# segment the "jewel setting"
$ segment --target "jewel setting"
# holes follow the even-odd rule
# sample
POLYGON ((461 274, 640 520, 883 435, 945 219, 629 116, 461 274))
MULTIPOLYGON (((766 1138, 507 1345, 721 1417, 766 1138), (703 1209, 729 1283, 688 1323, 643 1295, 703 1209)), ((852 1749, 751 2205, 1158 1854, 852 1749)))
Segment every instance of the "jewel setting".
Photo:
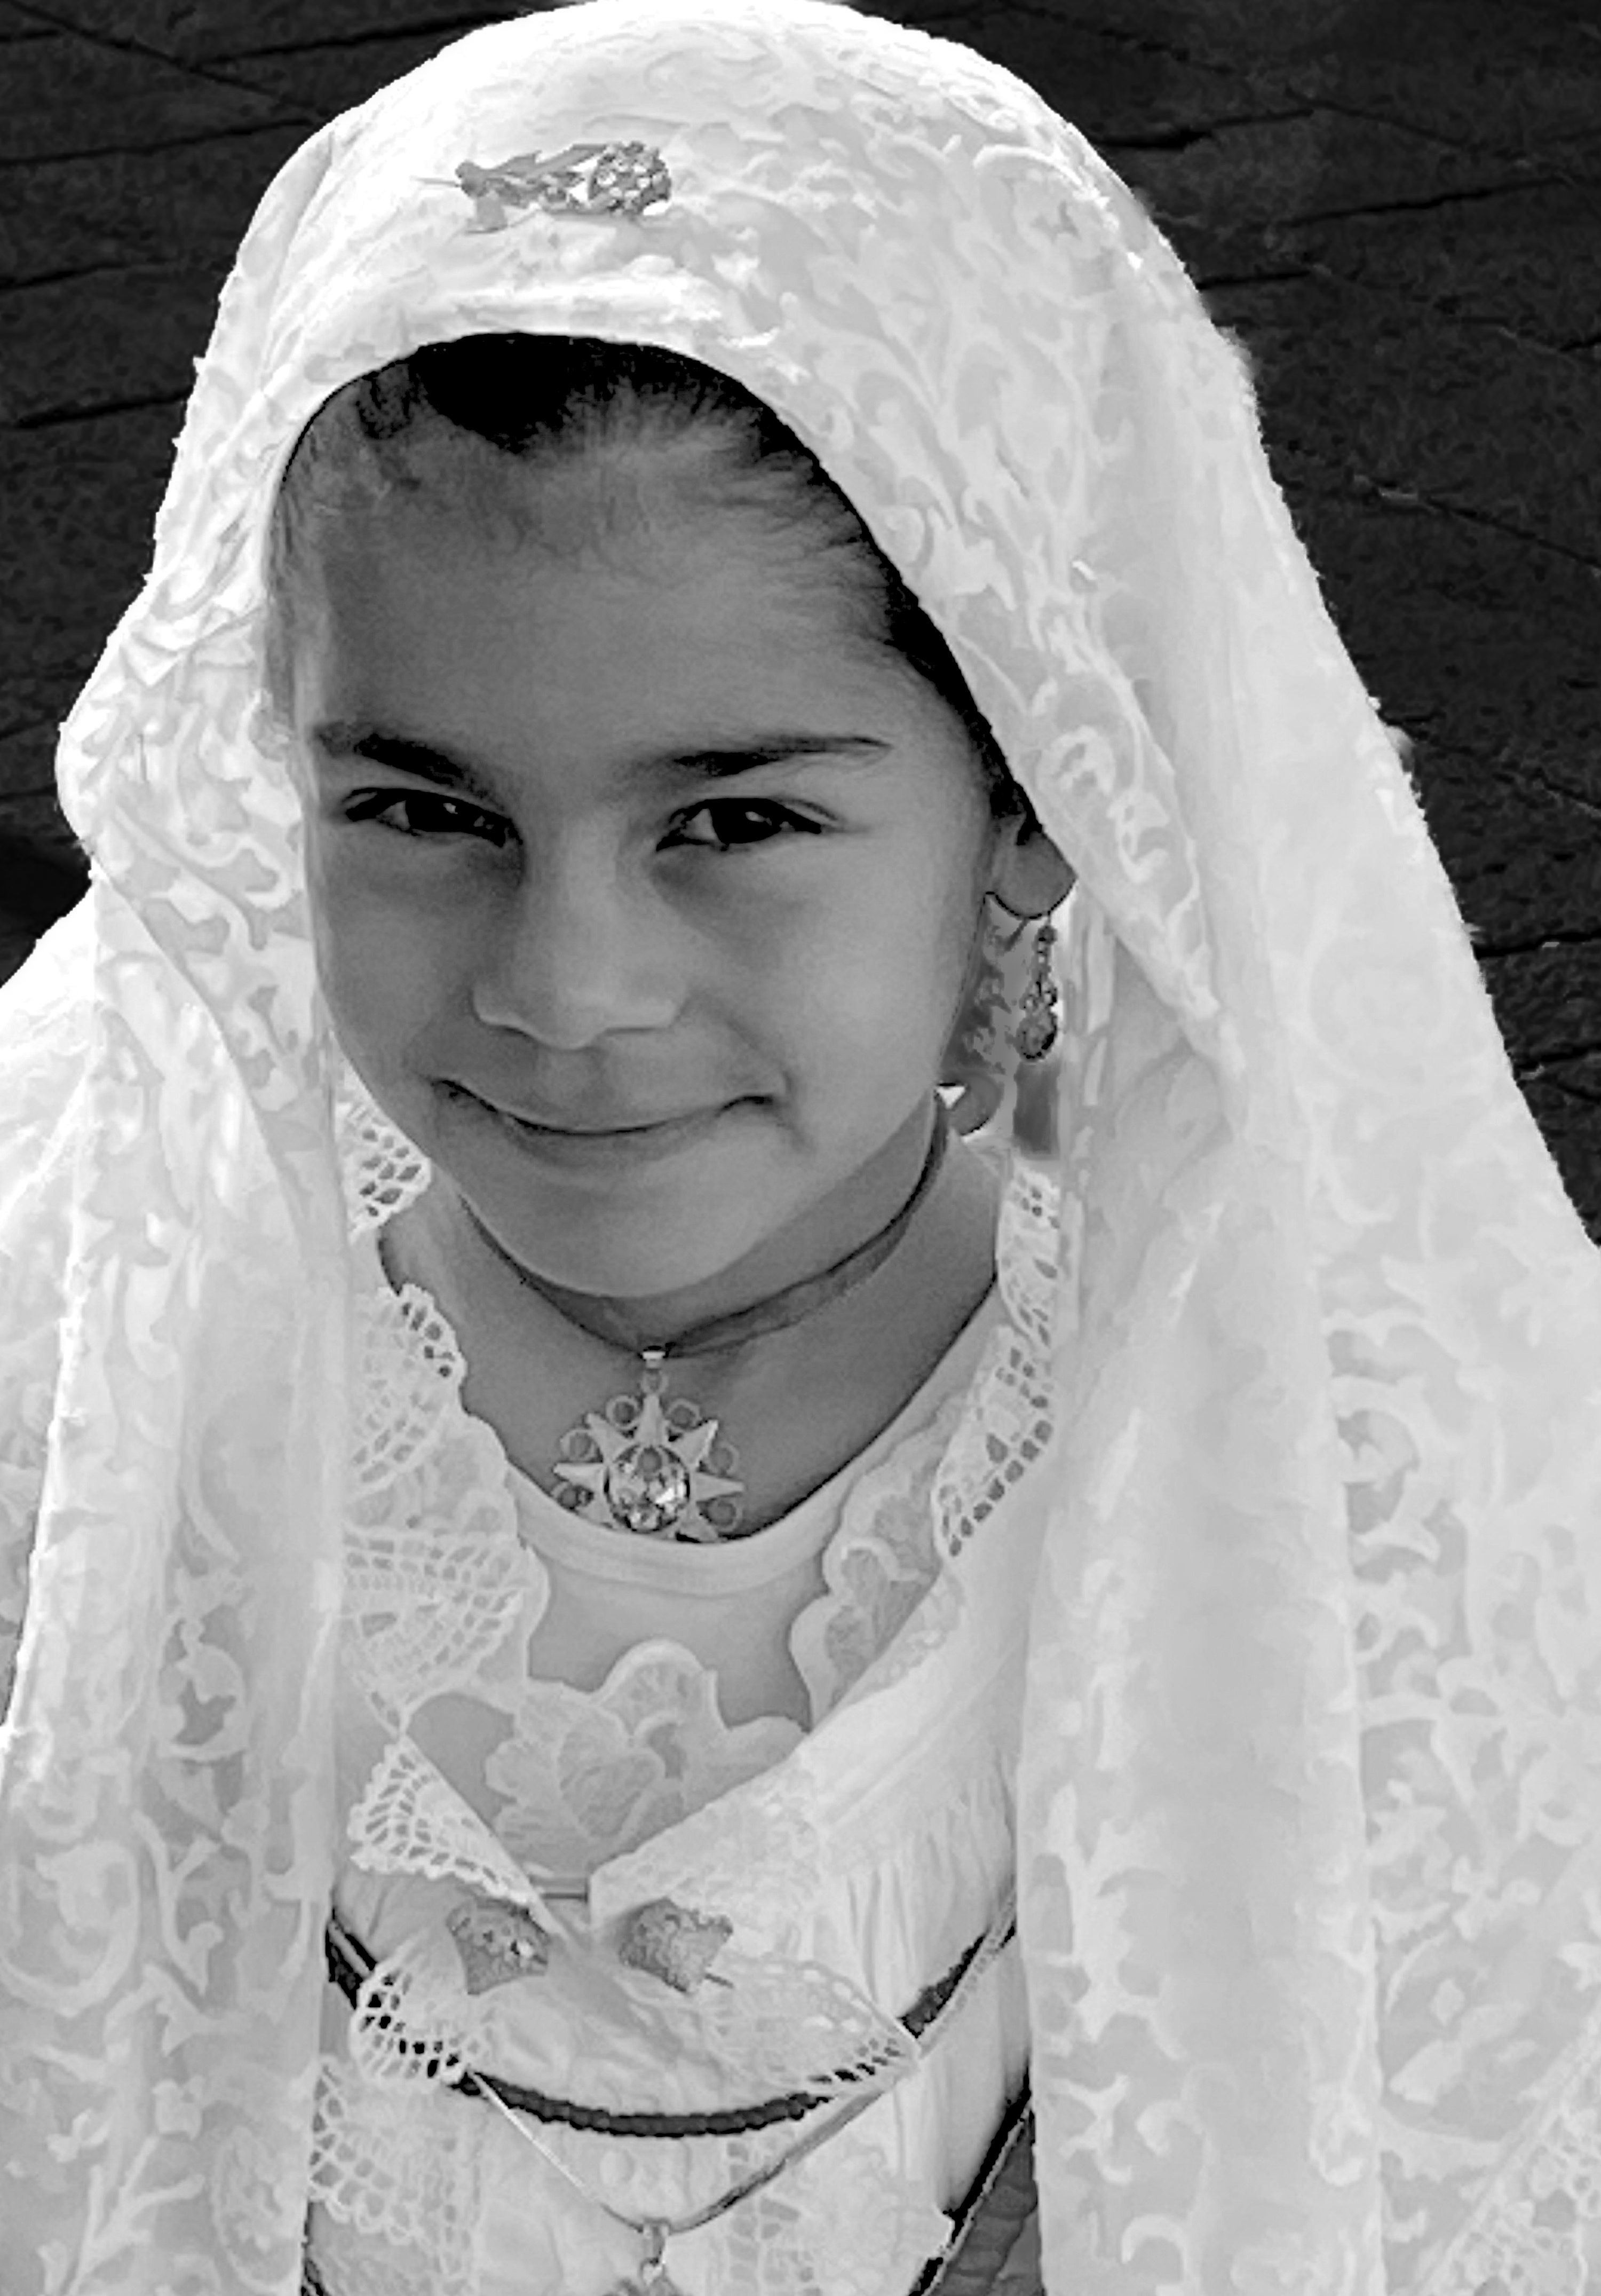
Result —
POLYGON ((665 1897, 642 1903, 629 1917, 617 1948, 617 1958, 625 1965, 656 1976, 682 1993, 691 1995, 710 1977, 714 1982, 727 1983, 711 1970, 711 1964, 733 1934, 733 1923, 724 1916, 700 1915, 665 1897))
POLYGON ((547 156, 532 150, 487 168, 468 160, 457 164, 456 183, 474 203, 474 231, 498 231, 509 227, 511 210, 538 208, 558 214, 601 218, 615 215, 640 217, 669 201, 674 185, 661 152, 641 142, 576 143, 547 156))
POLYGON ((719 1439, 719 1423, 687 1399, 665 1400, 660 1390, 659 1350, 654 1362, 648 1357, 640 1394, 617 1397, 562 1437, 551 1471, 559 1484, 554 1495, 565 1508, 592 1521, 647 1537, 709 1543, 729 1537, 739 1526, 743 1489, 732 1448, 719 1439))
POLYGON ((459 1906, 447 1916, 445 1926, 455 1943, 463 1965, 465 1989, 471 1997, 522 1978, 542 1973, 548 1964, 551 1945, 549 1935, 525 1908, 481 1898, 459 1906))

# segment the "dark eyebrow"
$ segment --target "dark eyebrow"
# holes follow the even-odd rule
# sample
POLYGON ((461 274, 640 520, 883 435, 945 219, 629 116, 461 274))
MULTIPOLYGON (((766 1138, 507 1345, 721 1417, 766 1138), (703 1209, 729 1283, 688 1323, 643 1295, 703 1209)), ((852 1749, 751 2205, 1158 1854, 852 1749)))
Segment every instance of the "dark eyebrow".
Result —
MULTIPOLYGON (((887 752, 894 745, 882 738, 854 734, 779 731, 733 742, 698 746, 680 750, 641 753, 629 760, 627 771, 639 777, 729 778, 772 763, 820 757, 863 757, 887 752)), ((503 806, 505 800, 490 777, 463 758, 442 747, 389 732, 362 720, 330 720, 313 727, 312 745, 331 762, 362 760, 462 791, 487 805, 503 806)))

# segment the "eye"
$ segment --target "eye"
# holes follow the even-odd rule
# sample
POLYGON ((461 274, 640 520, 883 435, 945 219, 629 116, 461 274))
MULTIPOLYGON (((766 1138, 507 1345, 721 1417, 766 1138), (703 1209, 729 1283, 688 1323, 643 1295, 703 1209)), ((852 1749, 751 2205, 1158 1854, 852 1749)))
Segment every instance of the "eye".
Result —
POLYGON ((497 844, 502 842, 509 826, 494 816, 461 801, 414 791, 368 791, 347 808, 345 818, 351 823, 372 820, 393 833, 421 840, 437 834, 469 834, 466 823, 488 824, 497 844), (426 823, 431 822, 434 826, 404 827, 382 816, 401 808, 409 808, 426 823), (464 824, 449 818, 440 825, 439 816, 465 816, 464 824))
POLYGON ((682 817, 674 842, 723 852, 766 842, 788 832, 821 833, 822 825, 777 802, 746 800, 711 800, 682 817), (707 834, 693 835, 686 833, 690 824, 703 824, 707 834))

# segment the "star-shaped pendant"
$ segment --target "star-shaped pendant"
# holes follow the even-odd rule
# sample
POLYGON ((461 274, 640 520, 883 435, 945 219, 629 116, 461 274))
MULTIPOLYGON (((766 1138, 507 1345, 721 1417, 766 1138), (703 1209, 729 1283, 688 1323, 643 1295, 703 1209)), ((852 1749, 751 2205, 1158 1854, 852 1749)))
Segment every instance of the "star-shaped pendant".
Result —
POLYGON ((665 1405, 659 1391, 649 1387, 642 1395, 618 1397, 562 1439, 552 1471, 562 1486, 555 1494, 562 1505, 589 1521, 648 1537, 713 1543, 730 1535, 738 1527, 744 1486, 727 1471, 738 1465, 731 1448, 720 1441, 718 1423, 682 1399, 665 1405))

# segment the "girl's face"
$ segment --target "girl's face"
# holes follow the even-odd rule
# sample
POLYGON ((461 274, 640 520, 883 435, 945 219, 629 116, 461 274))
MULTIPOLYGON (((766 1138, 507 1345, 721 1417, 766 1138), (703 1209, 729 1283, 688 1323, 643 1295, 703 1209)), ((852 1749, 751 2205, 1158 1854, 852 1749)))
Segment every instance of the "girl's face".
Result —
POLYGON ((320 979, 340 1043, 373 1096, 521 1264, 551 1283, 614 1299, 652 1298, 707 1285, 770 1245, 820 1267, 860 1239, 876 1176, 886 1218, 909 1185, 999 845, 960 721, 886 652, 879 659, 739 515, 678 512, 605 568, 537 545, 494 545, 413 499, 364 514, 322 559, 317 628, 296 655, 295 729, 305 770, 307 868, 320 979))

